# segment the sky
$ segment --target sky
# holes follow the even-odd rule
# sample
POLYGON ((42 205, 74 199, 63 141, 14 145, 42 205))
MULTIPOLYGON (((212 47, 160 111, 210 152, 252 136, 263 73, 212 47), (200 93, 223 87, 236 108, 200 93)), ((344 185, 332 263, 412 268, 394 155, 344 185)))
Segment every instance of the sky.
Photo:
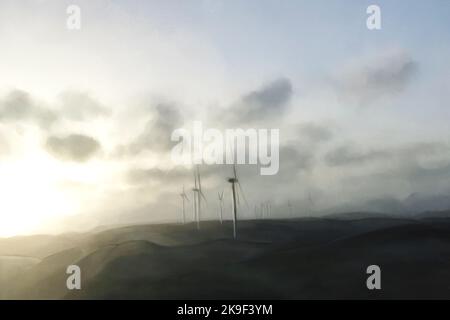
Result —
MULTIPOLYGON (((182 186, 192 189, 192 172, 171 163, 168 156, 172 147, 170 133, 199 119, 209 128, 264 128, 280 130, 280 170, 276 176, 260 176, 254 166, 238 166, 238 173, 249 203, 240 210, 242 217, 251 218, 255 207, 268 200, 272 203, 274 216, 284 217, 289 214, 288 200, 298 216, 319 216, 326 213, 360 210, 398 214, 450 208, 450 142, 449 137, 450 57, 450 2, 444 0, 422 1, 299 1, 249 0, 130 1, 108 0, 84 1, 26 0, 20 1, 2 0, 0 4, 0 222, 0 236, 91 229, 101 225, 169 221, 180 221, 182 186), (382 30, 368 30, 366 9, 371 3, 381 7, 382 30), (68 5, 78 5, 81 10, 81 30, 67 30, 68 5)), ((204 219, 216 219, 218 209, 217 193, 224 190, 227 206, 230 202, 230 187, 225 179, 231 174, 230 166, 201 166, 207 201, 204 219)))

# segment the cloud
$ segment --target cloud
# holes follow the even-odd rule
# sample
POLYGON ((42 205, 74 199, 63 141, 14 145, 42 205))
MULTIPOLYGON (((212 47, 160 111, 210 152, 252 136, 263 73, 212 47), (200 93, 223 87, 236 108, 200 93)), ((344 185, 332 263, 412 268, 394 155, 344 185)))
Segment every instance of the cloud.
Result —
POLYGON ((225 115, 220 115, 232 123, 239 124, 262 120, 283 114, 287 105, 291 98, 293 93, 292 85, 290 80, 286 78, 281 78, 275 80, 259 89, 246 94, 240 98, 238 102, 233 105, 227 110, 225 115))
MULTIPOLYGON (((161 188, 176 190, 180 189, 182 185, 186 186, 187 190, 191 188, 194 182, 194 169, 181 166, 177 166, 170 169, 162 169, 157 167, 147 168, 130 168, 126 173, 125 178, 126 182, 134 186, 157 185, 161 188)), ((202 182, 202 186, 206 188, 213 185, 224 182, 232 174, 232 167, 229 165, 212 164, 210 165, 199 165, 202 182)), ((253 169, 253 174, 257 173, 257 169, 253 169)))
POLYGON ((42 128, 47 128, 53 124, 58 119, 58 115, 53 111, 47 108, 39 106, 37 102, 33 100, 27 92, 20 90, 14 90, 9 92, 4 99, 0 101, 0 121, 6 122, 17 121, 30 121, 36 123, 42 128))
POLYGON ((111 110, 107 108, 95 99, 87 94, 75 91, 68 91, 60 95, 61 108, 57 110, 54 108, 49 108, 46 104, 39 102, 27 92, 22 90, 11 90, 4 98, 0 100, 0 122, 29 122, 37 125, 43 129, 49 130, 54 124, 63 118, 75 121, 82 121, 101 116, 110 116, 111 110))
POLYGON ((398 51, 392 51, 376 57, 356 66, 348 69, 335 80, 335 84, 339 94, 345 99, 360 105, 368 105, 383 97, 393 96, 403 91, 417 73, 418 69, 418 63, 411 58, 407 53, 398 51))
POLYGON ((47 151, 54 155, 54 156, 63 160, 82 162, 86 161, 94 155, 101 147, 98 141, 91 137, 79 134, 72 134, 62 137, 50 136, 46 142, 46 147, 47 151))
POLYGON ((289 145, 283 145, 280 149, 280 172, 285 172, 287 177, 288 175, 293 174, 299 170, 307 170, 311 168, 313 164, 313 160, 314 156, 310 150, 298 150, 295 146, 289 145))
MULTIPOLYGON (((406 210, 403 211, 409 212, 413 212, 417 213, 420 212, 424 212, 428 210, 433 211, 444 210, 448 210, 450 207, 450 196, 447 194, 436 194, 434 195, 417 193, 413 193, 408 196, 403 202, 406 210)), ((447 170, 449 169, 447 166, 447 170)))
POLYGON ((300 137, 298 138, 305 138, 314 143, 323 142, 331 140, 333 136, 332 132, 328 127, 313 123, 307 123, 303 124, 299 124, 299 130, 300 137))
POLYGON ((111 115, 111 110, 107 108, 94 98, 88 94, 82 92, 74 91, 68 91, 61 94, 60 99, 62 104, 61 113, 66 117, 72 120, 76 121, 80 121, 87 120, 92 118, 108 116, 111 115))
POLYGON ((127 173, 127 182, 136 185, 154 184, 158 184, 162 183, 168 185, 180 184, 184 180, 192 179, 193 175, 190 170, 177 168, 170 170, 164 170, 157 168, 143 169, 132 168, 127 173))
POLYGON ((127 154, 136 155, 145 150, 150 150, 160 152, 165 152, 170 150, 175 144, 171 139, 172 132, 183 124, 182 117, 178 108, 174 104, 164 103, 160 103, 151 110, 152 114, 152 118, 147 122, 143 131, 134 141, 127 145, 119 146, 118 151, 119 154, 127 154))
POLYGON ((364 151, 358 150, 353 147, 349 146, 341 146, 329 152, 325 156, 325 162, 330 166, 360 165, 369 162, 376 160, 384 159, 392 154, 390 152, 377 150, 371 151, 364 151))
POLYGON ((419 156, 425 156, 436 155, 438 154, 448 152, 449 150, 448 146, 444 143, 432 142, 427 143, 416 143, 409 145, 396 148, 377 149, 367 150, 362 150, 352 145, 347 145, 336 148, 325 155, 324 160, 330 166, 337 166, 360 165, 376 161, 399 159, 403 161, 402 163, 413 162, 417 162, 419 156))
POLYGON ((343 185, 351 186, 353 193, 356 189, 363 197, 367 197, 370 199, 362 202, 358 201, 358 197, 354 196, 352 207, 346 209, 388 213, 398 213, 402 214, 422 212, 429 210, 448 210, 450 207, 450 188, 448 184, 450 177, 450 161, 445 165, 434 168, 425 168, 413 161, 395 165, 388 170, 360 176, 353 176, 348 178, 343 181, 343 185))
MULTIPOLYGON (((365 210, 391 213, 400 212, 404 213, 413 211, 419 208, 438 208, 431 205, 433 196, 444 193, 448 195, 450 191, 450 150, 447 143, 433 142, 426 143, 415 143, 403 145, 393 148, 375 149, 363 151, 354 147, 346 149, 342 147, 337 150, 352 150, 346 153, 342 152, 340 158, 335 158, 327 163, 332 167, 337 167, 337 180, 343 201, 351 206, 352 210, 365 210), (423 194, 425 198, 430 199, 425 201, 421 200, 412 205, 396 201, 416 192, 423 194)), ((439 207, 443 209, 443 204, 448 203, 439 199, 439 207)), ((335 149, 332 154, 337 154, 335 149)), ((438 206, 437 198, 435 199, 438 206)))

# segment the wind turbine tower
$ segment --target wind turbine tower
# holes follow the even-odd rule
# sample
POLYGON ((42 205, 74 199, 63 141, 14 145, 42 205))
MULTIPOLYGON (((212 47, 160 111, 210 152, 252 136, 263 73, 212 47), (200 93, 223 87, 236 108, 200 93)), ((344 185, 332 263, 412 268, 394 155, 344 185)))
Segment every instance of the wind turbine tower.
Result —
POLYGON ((240 192, 246 203, 247 203, 246 199, 244 194, 240 183, 237 176, 236 167, 237 166, 233 165, 233 177, 228 179, 228 182, 231 183, 232 191, 232 197, 233 219, 233 238, 236 239, 237 237, 237 206, 239 202, 239 194, 240 192))
POLYGON ((202 197, 206 203, 206 199, 202 191, 200 173, 198 165, 194 173, 194 181, 195 181, 193 190, 194 196, 194 213, 195 219, 197 223, 197 229, 200 229, 201 211, 201 201, 202 197))
POLYGON ((185 201, 188 201, 189 203, 189 198, 188 198, 186 193, 185 192, 185 188, 183 184, 183 186, 182 193, 180 195, 182 199, 182 216, 183 224, 187 223, 186 222, 185 207, 185 201))
POLYGON ((310 209, 309 212, 310 210, 310 215, 312 215, 314 210, 314 202, 312 198, 311 192, 309 192, 308 195, 308 200, 310 209))
POLYGON ((224 191, 220 192, 222 193, 218 193, 218 194, 220 209, 219 216, 221 225, 223 222, 223 199, 224 191))
POLYGON ((289 209, 289 213, 290 217, 293 217, 292 205, 289 199, 287 204, 289 209))

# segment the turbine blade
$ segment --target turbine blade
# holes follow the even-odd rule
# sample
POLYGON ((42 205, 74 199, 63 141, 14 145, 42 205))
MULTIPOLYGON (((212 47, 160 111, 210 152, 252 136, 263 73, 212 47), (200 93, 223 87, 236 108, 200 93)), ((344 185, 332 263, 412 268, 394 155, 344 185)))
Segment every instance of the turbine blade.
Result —
POLYGON ((194 173, 194 179, 195 183, 194 186, 196 190, 197 188, 197 177, 195 171, 194 173))
POLYGON ((201 180, 200 175, 199 168, 197 165, 197 172, 198 182, 199 188, 201 191, 201 180))
POLYGON ((201 190, 201 188, 199 192, 202 198, 203 198, 205 202, 207 202, 206 198, 201 190))
MULTIPOLYGON (((240 193, 241 193, 245 203, 246 203, 246 206, 249 207, 249 205, 247 199, 246 199, 244 191, 241 185, 240 181, 237 182, 239 187, 240 193)), ((238 193, 239 195, 239 192, 238 193)))

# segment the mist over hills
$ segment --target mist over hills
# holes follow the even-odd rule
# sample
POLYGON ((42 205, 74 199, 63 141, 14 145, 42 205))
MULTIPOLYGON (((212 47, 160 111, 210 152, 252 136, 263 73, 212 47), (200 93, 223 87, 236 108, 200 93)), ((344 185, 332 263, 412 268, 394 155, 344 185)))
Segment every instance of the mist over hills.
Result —
POLYGON ((359 203, 337 206, 324 211, 326 215, 342 216, 342 212, 346 215, 350 212, 366 212, 369 214, 377 213, 380 215, 406 217, 414 217, 424 215, 435 215, 439 212, 449 211, 450 205, 450 195, 444 194, 445 193, 429 195, 424 193, 414 192, 403 198, 387 197, 381 197, 368 200, 362 203, 359 203))
POLYGON ((0 240, 0 298, 5 299, 203 299, 227 298, 241 299, 258 298, 300 299, 363 298, 450 298, 450 219, 447 212, 431 212, 407 218, 359 212, 316 218, 276 220, 245 220, 238 224, 238 240, 232 240, 232 227, 230 222, 203 221, 199 231, 193 223, 186 224, 134 225, 69 235, 16 237, 0 240), (366 287, 366 267, 373 264, 380 265, 382 272, 382 290, 369 291, 366 287), (66 287, 66 267, 73 263, 82 269, 82 289, 70 291, 66 287))

